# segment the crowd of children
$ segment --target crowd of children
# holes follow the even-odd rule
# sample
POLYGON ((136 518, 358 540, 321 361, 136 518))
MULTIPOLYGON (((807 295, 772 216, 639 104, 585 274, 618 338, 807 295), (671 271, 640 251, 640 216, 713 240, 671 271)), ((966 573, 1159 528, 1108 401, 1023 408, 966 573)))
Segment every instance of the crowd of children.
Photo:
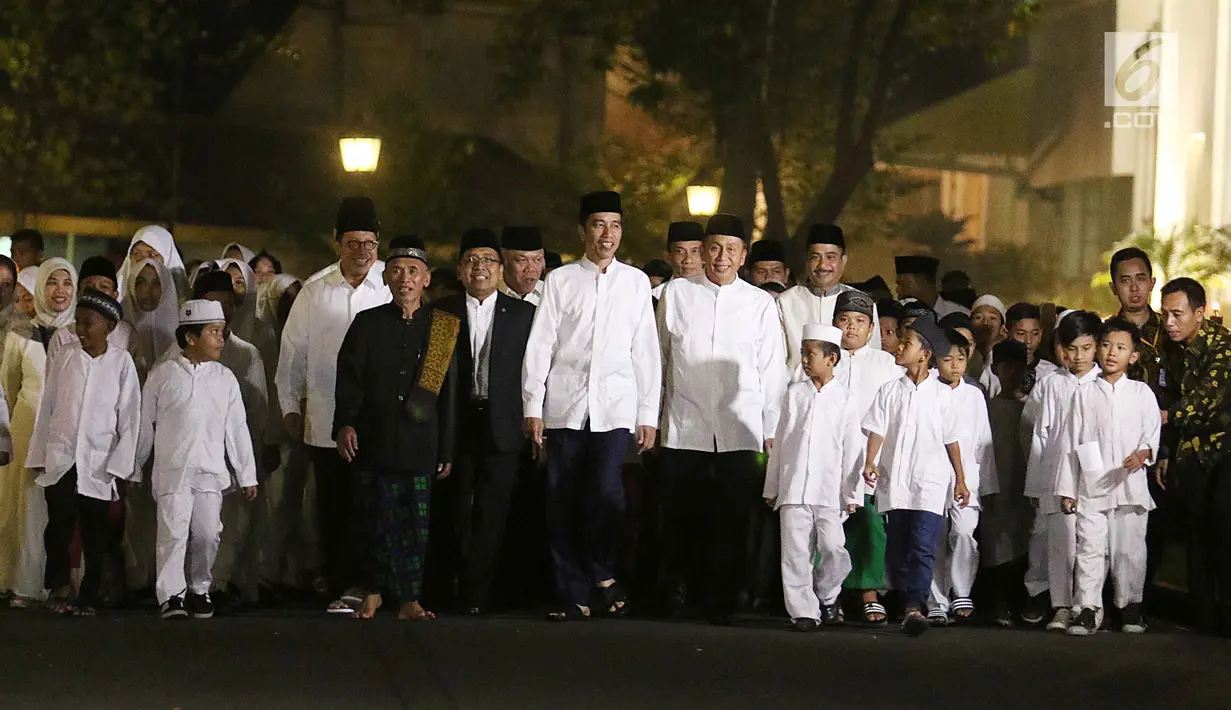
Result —
MULTIPOLYGON (((1044 622, 1047 603, 1053 608, 1046 628, 1077 636, 1091 634, 1103 623, 1103 586, 1110 570, 1121 631, 1141 634, 1146 628, 1142 607, 1146 564, 1146 520, 1154 505, 1148 490, 1146 468, 1157 456, 1162 415, 1150 386, 1125 375, 1141 355, 1138 327, 1119 316, 1104 322, 1091 311, 1063 311, 1055 324, 1056 358, 1063 366, 1044 365, 1037 352, 1043 340, 1040 309, 1022 303, 1004 310, 1005 339, 994 345, 983 381, 995 385, 986 389, 967 378, 967 363, 975 352, 970 319, 894 308, 891 303, 880 307, 883 340, 895 345, 896 369, 890 379, 851 367, 861 344, 847 341, 840 329, 820 324, 805 327, 800 356, 806 378, 788 391, 768 469, 764 497, 781 515, 783 587, 794 629, 805 631, 844 622, 839 596, 855 555, 886 572, 885 583, 848 580, 846 586, 862 595, 866 623, 887 619, 876 590, 894 590, 902 607, 902 630, 911 635, 974 617, 973 587, 979 574, 994 622, 1005 627, 1044 622), (884 546, 862 544, 868 525, 854 516, 885 520, 884 546), (846 378, 833 374, 846 363, 846 378)), ((843 326, 855 309, 846 298, 835 309, 835 323, 843 326)))

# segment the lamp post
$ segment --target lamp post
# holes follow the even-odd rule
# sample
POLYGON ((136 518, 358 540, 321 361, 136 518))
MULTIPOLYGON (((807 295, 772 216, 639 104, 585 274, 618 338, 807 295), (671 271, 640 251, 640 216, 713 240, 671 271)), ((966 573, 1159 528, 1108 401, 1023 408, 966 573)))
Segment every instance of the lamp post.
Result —
POLYGON ((721 190, 718 186, 700 185, 689 185, 686 189, 686 194, 689 212, 694 216, 708 216, 716 213, 720 202, 721 190))
POLYGON ((373 137, 347 137, 339 140, 339 146, 344 170, 349 173, 370 173, 375 171, 378 165, 381 146, 381 139, 373 137))

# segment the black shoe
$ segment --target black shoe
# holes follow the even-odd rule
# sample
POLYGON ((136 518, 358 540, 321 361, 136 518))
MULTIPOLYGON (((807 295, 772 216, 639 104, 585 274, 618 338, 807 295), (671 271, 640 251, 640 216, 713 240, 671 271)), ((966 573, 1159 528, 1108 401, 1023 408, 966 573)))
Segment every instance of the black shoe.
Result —
POLYGON ((1008 604, 1004 602, 998 602, 995 606, 993 612, 993 620, 996 625, 1003 628, 1012 628, 1014 624, 1013 616, 1010 608, 1008 604))
POLYGON ((928 631, 929 627, 929 623, 923 614, 919 610, 912 609, 907 611, 906 615, 901 626, 902 631, 907 635, 913 637, 917 637, 922 635, 928 631))
POLYGON ((1140 603, 1132 603, 1121 609, 1121 616, 1122 620, 1121 631, 1125 633, 1129 633, 1138 634, 1143 633, 1147 630, 1148 626, 1142 611, 1142 607, 1140 603))
POLYGON ((1050 610, 1046 593, 1041 593, 1030 598, 1025 609, 1021 614, 1023 622, 1033 625, 1037 625, 1042 623, 1050 610))
POLYGON ((1071 625, 1067 628, 1067 634, 1073 636, 1084 636, 1093 635, 1097 630, 1098 625, 1097 610, 1088 607, 1083 608, 1071 625))
POLYGON ((184 601, 182 596, 175 596, 170 598, 161 605, 161 618, 165 620, 179 620, 188 618, 188 613, 185 608, 184 601))
POLYGON ((845 619, 843 610, 839 601, 822 607, 822 623, 826 626, 830 626, 841 625, 845 623, 845 619))
POLYGON ((814 619, 804 617, 806 618, 797 618, 792 621, 792 626, 795 631, 802 632, 812 632, 817 630, 819 626, 817 621, 814 619))
POLYGON ((213 617, 215 610, 214 605, 209 594, 193 594, 189 593, 187 600, 187 611, 190 616, 195 619, 206 619, 213 617))

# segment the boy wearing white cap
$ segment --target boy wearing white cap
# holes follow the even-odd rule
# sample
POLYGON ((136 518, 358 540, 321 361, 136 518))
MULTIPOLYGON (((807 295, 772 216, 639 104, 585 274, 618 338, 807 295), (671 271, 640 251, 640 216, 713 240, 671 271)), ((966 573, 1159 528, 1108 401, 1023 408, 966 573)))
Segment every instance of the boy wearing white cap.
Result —
POLYGON ((782 546, 781 566, 785 604, 796 631, 814 631, 820 622, 837 625, 843 621, 839 598, 842 584, 851 570, 851 558, 845 548, 844 519, 862 503, 861 468, 864 440, 860 427, 862 413, 852 392, 834 379, 834 369, 841 358, 842 331, 829 325, 807 324, 802 330, 801 363, 808 380, 792 385, 787 391, 769 460, 763 495, 769 505, 780 512, 782 546), (813 565, 818 552, 819 562, 813 565))
POLYGON ((1005 329, 1006 317, 1006 308, 1002 300, 991 294, 985 294, 976 299, 972 307, 971 320, 975 346, 968 363, 969 374, 976 379, 980 379, 985 370, 991 370, 992 349, 996 343, 1008 337, 1005 329))
POLYGON ((158 512, 156 593, 164 619, 212 617, 213 605, 209 595, 212 569, 220 540, 222 495, 234 490, 236 480, 250 500, 257 494, 256 464, 238 382, 232 372, 218 362, 224 343, 225 319, 221 305, 215 301, 189 300, 181 308, 176 337, 183 353, 153 368, 143 390, 141 426, 137 459, 138 471, 155 451, 152 484, 158 512))

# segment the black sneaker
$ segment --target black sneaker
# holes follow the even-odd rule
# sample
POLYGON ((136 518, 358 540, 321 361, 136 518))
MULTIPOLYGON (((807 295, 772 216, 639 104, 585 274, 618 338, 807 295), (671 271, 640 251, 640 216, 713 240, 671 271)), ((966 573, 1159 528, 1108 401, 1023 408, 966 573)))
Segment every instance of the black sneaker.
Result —
POLYGON ((1121 609, 1122 624, 1121 631, 1125 633, 1138 634, 1145 633, 1148 627, 1140 603, 1132 603, 1121 609))
POLYGON ((1026 607, 1021 616, 1023 621, 1028 624, 1037 625, 1042 623, 1050 610, 1046 593, 1041 593, 1030 598, 1027 603, 1026 607))
POLYGON ((1068 628, 1066 634, 1073 636, 1087 636, 1092 635, 1097 631, 1098 625, 1098 615, 1095 609, 1086 607, 1082 609, 1076 618, 1068 628))
POLYGON ((843 610, 839 601, 822 607, 822 623, 827 626, 841 625, 845 623, 845 619, 843 610))
POLYGON ((188 613, 185 608, 183 596, 175 596, 170 598, 160 606, 161 618, 165 620, 179 620, 188 618, 188 613))
POLYGON ((208 594, 189 594, 187 601, 187 610, 191 617, 197 619, 205 619, 212 618, 215 611, 211 596, 208 594))
POLYGON ((795 631, 802 632, 812 632, 817 630, 818 626, 818 622, 814 619, 803 617, 801 618, 793 619, 792 626, 795 631))

